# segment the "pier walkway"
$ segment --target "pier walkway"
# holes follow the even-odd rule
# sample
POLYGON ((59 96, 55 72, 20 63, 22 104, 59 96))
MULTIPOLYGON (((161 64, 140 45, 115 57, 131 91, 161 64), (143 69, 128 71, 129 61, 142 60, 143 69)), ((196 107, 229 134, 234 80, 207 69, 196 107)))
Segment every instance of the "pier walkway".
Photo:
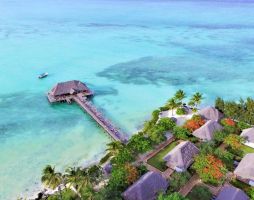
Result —
POLYGON ((74 101, 86 112, 108 133, 114 140, 119 141, 123 143, 127 143, 127 138, 125 134, 124 134, 118 129, 97 110, 93 104, 89 101, 89 97, 93 95, 93 93, 85 84, 80 81, 75 80, 71 80, 73 81, 70 81, 58 83, 48 92, 47 96, 50 103, 61 102, 65 102, 70 103, 74 101))
POLYGON ((85 111, 104 129, 114 140, 119 141, 123 143, 127 143, 127 139, 122 132, 118 129, 108 120, 92 105, 89 101, 79 97, 80 96, 74 95, 76 96, 72 96, 72 100, 74 101, 85 111))

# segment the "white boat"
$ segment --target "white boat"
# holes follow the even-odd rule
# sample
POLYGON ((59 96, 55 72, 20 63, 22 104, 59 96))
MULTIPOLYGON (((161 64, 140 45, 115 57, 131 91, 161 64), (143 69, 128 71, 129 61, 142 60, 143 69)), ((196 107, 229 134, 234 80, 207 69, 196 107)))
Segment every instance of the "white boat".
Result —
POLYGON ((48 76, 48 73, 46 72, 41 74, 37 77, 40 79, 44 78, 48 76))

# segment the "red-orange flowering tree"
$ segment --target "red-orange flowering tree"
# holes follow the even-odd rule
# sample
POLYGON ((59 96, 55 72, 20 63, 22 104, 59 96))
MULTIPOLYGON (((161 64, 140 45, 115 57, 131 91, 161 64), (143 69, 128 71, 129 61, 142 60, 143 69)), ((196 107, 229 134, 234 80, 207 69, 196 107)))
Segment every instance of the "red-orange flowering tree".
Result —
POLYGON ((235 127, 236 126, 236 122, 233 120, 229 118, 226 118, 222 120, 222 124, 226 126, 230 126, 235 127))
POLYGON ((206 155, 204 154, 199 154, 195 159, 195 163, 194 161, 193 167, 199 175, 201 179, 205 182, 213 184, 218 184, 223 182, 224 180, 225 175, 227 171, 226 167, 225 166, 222 161, 213 155, 211 154, 206 155))
POLYGON ((184 129, 185 127, 188 131, 192 132, 196 130, 201 127, 201 126, 205 124, 205 120, 201 118, 202 117, 198 115, 194 115, 193 117, 185 122, 184 129))

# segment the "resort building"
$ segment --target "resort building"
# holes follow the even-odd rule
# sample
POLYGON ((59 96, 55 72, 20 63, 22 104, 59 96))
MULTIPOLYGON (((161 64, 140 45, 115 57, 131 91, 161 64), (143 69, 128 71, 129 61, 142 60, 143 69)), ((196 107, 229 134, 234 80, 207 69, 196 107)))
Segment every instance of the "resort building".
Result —
POLYGON ((244 129, 241 134, 241 138, 242 136, 245 140, 245 143, 244 144, 250 147, 254 148, 254 128, 252 127, 253 128, 244 129))
POLYGON ((158 194, 162 192, 163 193, 165 192, 169 184, 168 184, 167 180, 163 178, 161 174, 157 172, 154 172, 150 171, 145 174, 138 180, 125 191, 122 195, 124 199, 125 200, 154 200, 156 199, 158 194))
POLYGON ((198 138, 204 141, 209 141, 213 139, 214 132, 217 131, 222 130, 223 128, 218 122, 213 120, 210 120, 208 121, 202 126, 198 129, 193 132, 192 134, 198 138))
POLYGON ((201 117, 207 120, 220 121, 223 117, 223 115, 220 111, 213 107, 209 106, 210 107, 207 107, 203 109, 201 109, 198 113, 201 117))
POLYGON ((85 97, 90 96, 93 94, 89 88, 83 83, 79 81, 75 80, 71 80, 73 81, 70 81, 58 83, 48 92, 48 99, 50 103, 65 101, 69 102, 68 101, 68 97, 70 97, 70 99, 72 95, 76 95, 83 96, 85 97))
POLYGON ((193 163, 193 157, 199 153, 199 149, 192 143, 188 141, 184 141, 179 144, 172 150, 163 158, 166 162, 166 165, 170 168, 176 170, 177 172, 181 172, 186 171, 189 166, 193 163))
POLYGON ((237 179, 248 184, 252 186, 254 186, 254 153, 248 153, 250 154, 246 154, 237 167, 234 172, 235 176, 236 174, 237 179))
POLYGON ((249 200, 249 198, 245 192, 238 188, 228 185, 229 186, 224 186, 215 200, 249 200))

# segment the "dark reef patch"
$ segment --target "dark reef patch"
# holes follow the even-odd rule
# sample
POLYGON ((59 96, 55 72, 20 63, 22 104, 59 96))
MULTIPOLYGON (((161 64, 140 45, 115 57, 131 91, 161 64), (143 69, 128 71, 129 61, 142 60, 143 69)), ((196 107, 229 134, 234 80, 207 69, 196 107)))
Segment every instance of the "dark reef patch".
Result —
POLYGON ((186 57, 182 56, 176 57, 145 57, 127 62, 118 64, 111 66, 100 72, 96 75, 115 81, 123 83, 142 84, 167 84, 176 86, 197 84, 202 80, 212 81, 229 80, 233 79, 237 75, 239 79, 239 74, 237 74, 232 70, 233 66, 231 66, 229 62, 225 67, 225 63, 220 67, 219 62, 215 62, 204 58, 195 58, 190 56, 186 57))

